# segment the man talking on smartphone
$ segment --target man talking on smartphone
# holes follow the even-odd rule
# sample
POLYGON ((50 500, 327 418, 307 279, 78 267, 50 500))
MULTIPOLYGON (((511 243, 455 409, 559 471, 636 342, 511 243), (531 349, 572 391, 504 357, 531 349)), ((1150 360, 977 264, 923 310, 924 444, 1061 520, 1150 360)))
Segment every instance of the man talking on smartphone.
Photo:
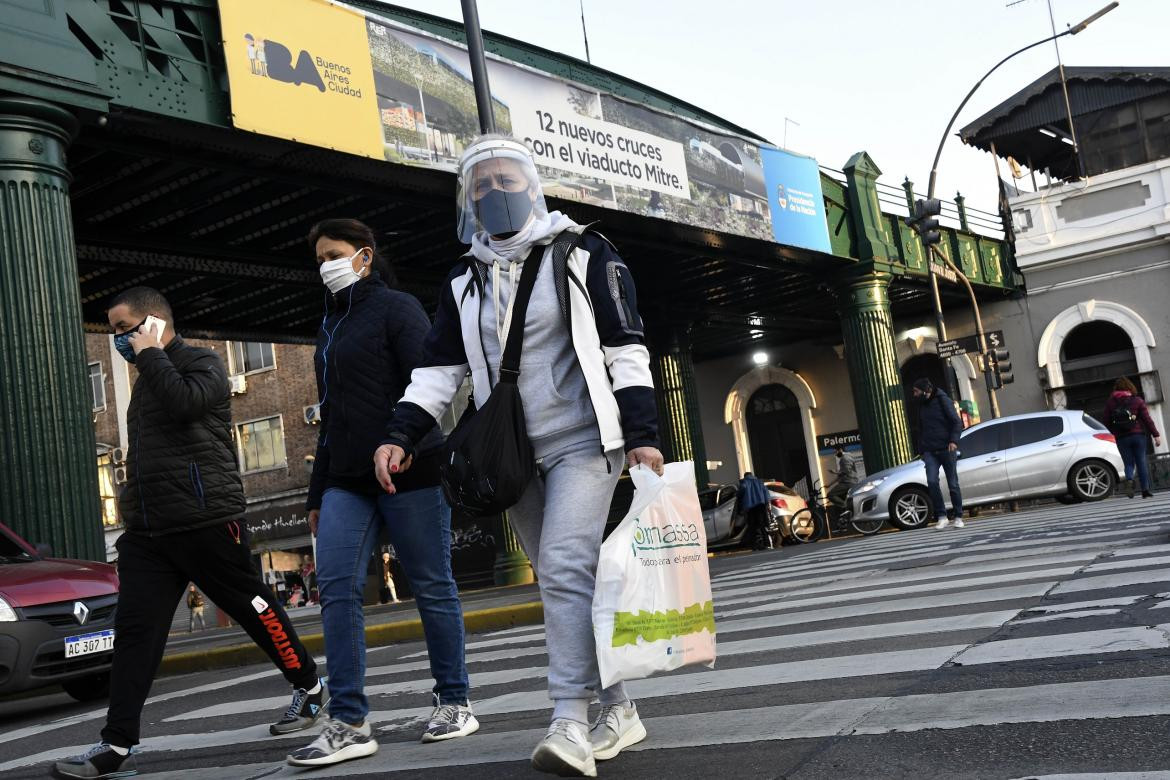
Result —
POLYGON ((284 610, 253 566, 244 523, 245 498, 231 434, 230 388, 223 361, 214 351, 190 345, 175 333, 172 309, 160 291, 136 286, 114 297, 107 313, 117 351, 138 369, 127 414, 128 436, 127 480, 118 502, 126 531, 117 541, 120 593, 115 624, 115 643, 108 714, 99 743, 84 754, 54 763, 56 777, 97 780, 138 774, 130 749, 139 742, 141 712, 162 658, 176 607, 190 581, 247 632, 293 686, 292 703, 269 731, 276 736, 307 729, 323 714, 329 696, 312 657, 306 652, 284 610))

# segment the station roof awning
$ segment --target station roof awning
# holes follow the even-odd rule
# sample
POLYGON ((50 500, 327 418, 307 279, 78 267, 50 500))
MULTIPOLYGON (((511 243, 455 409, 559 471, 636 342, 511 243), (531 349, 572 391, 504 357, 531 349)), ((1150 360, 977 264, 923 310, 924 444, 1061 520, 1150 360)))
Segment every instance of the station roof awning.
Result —
MULTIPOLYGON (((1068 114, 1061 85, 1059 67, 1045 74, 960 130, 959 135, 964 143, 989 152, 993 149, 1002 157, 1010 157, 1038 172, 1048 168, 1055 178, 1075 178, 1078 173, 1072 149, 1069 129, 1068 114)), ((1136 67, 1070 66, 1064 68, 1072 113, 1074 118, 1170 91, 1170 67, 1136 67)), ((1085 132, 1077 122, 1078 131, 1085 132)))

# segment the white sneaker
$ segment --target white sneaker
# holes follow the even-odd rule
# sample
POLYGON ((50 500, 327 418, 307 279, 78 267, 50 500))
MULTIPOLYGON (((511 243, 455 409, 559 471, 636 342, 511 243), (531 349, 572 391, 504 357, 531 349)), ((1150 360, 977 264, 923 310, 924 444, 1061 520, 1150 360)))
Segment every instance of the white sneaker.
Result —
POLYGON ((321 734, 306 747, 295 750, 287 756, 287 763, 293 766, 320 766, 333 764, 372 755, 378 751, 378 743, 373 739, 370 725, 367 721, 360 726, 354 726, 330 718, 321 734))
POLYGON ((564 777, 597 777, 597 771, 591 743, 586 735, 584 725, 565 718, 553 719, 546 735, 531 754, 531 765, 535 770, 564 777))
POLYGON ((947 528, 950 523, 950 519, 943 517, 939 518, 934 527, 941 530, 947 528))
POLYGON ((608 760, 614 758, 624 749, 645 739, 648 734, 632 701, 625 704, 614 704, 603 706, 590 731, 590 739, 592 744, 594 759, 599 760, 608 760))
POLYGON ((965 528, 965 523, 961 517, 955 517, 954 524, 955 528, 965 528))

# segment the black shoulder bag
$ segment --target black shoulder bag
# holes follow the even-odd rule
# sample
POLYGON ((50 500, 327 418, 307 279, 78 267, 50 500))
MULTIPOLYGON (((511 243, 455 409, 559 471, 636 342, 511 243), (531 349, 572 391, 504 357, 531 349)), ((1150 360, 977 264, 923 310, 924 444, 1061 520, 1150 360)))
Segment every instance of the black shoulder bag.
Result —
MULTIPOLYGON (((499 379, 482 408, 476 410, 470 405, 448 438, 445 457, 440 469, 441 484, 447 501, 454 508, 473 517, 482 517, 501 513, 517 503, 535 476, 535 453, 528 436, 518 384, 526 313, 544 255, 542 250, 538 257, 529 258, 524 264, 518 286, 506 344, 503 348, 499 379)), ((580 234, 564 230, 552 244, 552 255, 562 252, 567 257, 580 239, 580 234)))

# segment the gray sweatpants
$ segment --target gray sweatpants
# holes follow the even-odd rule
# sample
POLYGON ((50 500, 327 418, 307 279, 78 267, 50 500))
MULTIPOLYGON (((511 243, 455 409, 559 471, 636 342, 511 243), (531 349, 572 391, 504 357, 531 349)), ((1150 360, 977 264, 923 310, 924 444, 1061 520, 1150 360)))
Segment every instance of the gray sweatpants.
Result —
POLYGON ((543 605, 549 664, 549 697, 573 711, 571 700, 583 700, 585 707, 593 696, 600 696, 602 704, 621 703, 628 698, 621 682, 601 692, 592 621, 592 604, 600 545, 614 490, 625 460, 619 449, 602 456, 599 439, 555 450, 538 461, 538 474, 517 504, 508 511, 508 518, 538 576, 543 605))

